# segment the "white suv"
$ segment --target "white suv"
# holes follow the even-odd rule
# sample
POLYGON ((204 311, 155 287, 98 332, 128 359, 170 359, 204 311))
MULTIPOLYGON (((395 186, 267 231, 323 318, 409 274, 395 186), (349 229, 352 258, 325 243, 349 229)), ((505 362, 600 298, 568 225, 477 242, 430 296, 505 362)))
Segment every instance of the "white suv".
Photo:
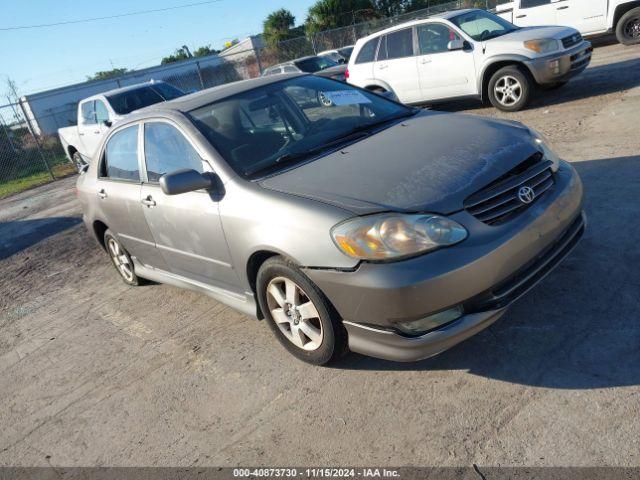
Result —
POLYGON ((536 87, 554 88, 563 85, 573 76, 583 71, 590 64, 592 45, 583 39, 578 31, 569 27, 536 27, 520 28, 497 16, 483 10, 469 9, 444 13, 424 20, 418 20, 399 25, 358 40, 348 66, 347 77, 349 83, 377 92, 391 91, 403 102, 408 104, 425 103, 463 97, 488 98, 495 107, 505 111, 516 111, 522 109, 530 99, 536 87))

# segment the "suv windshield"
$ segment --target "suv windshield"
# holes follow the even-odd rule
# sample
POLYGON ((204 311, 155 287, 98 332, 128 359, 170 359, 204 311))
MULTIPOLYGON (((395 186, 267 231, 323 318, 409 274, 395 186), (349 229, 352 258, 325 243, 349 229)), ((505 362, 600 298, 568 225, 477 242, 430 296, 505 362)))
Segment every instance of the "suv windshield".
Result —
POLYGON ((518 27, 499 17, 486 11, 480 10, 475 10, 450 18, 450 21, 463 30, 468 35, 476 41, 484 41, 504 35, 513 31, 518 30, 518 27))
POLYGON ((314 73, 327 68, 333 67, 338 65, 338 63, 326 57, 312 57, 301 60, 295 61, 294 64, 302 71, 308 73, 314 73))
POLYGON ((120 115, 124 115, 136 110, 164 101, 168 101, 184 95, 182 91, 166 83, 156 83, 158 84, 149 85, 131 90, 106 96, 114 111, 120 115))
POLYGON ((286 167, 334 150, 341 146, 367 136, 377 129, 393 124, 395 120, 414 114, 417 110, 403 106, 372 93, 333 80, 312 76, 304 76, 285 80, 247 91, 189 112, 193 122, 235 171, 246 178, 256 178, 280 171, 286 167))

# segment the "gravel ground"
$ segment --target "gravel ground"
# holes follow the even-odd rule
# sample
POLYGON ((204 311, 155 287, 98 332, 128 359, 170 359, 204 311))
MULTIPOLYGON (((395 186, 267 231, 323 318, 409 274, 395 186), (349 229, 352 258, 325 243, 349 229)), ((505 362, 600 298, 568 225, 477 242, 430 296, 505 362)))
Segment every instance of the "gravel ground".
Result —
POLYGON ((129 288, 121 282, 106 257, 79 223, 79 207, 73 194, 73 177, 0 201, 0 459, 0 465, 34 466, 169 465, 406 465, 557 466, 640 465, 640 247, 640 141, 637 118, 640 107, 640 49, 605 44, 595 50, 593 66, 563 89, 548 94, 525 112, 505 115, 479 105, 446 105, 441 108, 519 120, 545 133, 563 156, 574 163, 584 180, 590 225, 585 238, 570 257, 494 326, 442 355, 419 363, 399 364, 352 355, 333 368, 312 367, 295 360, 281 348, 264 323, 252 320, 202 295, 163 285, 129 288))

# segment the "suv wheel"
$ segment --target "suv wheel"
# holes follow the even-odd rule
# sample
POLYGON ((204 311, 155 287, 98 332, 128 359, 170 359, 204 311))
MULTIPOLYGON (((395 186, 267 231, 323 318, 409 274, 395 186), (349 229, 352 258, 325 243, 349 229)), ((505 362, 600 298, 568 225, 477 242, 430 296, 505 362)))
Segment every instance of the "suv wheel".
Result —
POLYGON ((632 45, 640 43, 640 6, 629 11, 621 17, 616 26, 616 36, 619 42, 625 45, 632 45))
POLYGON ((125 283, 132 286, 137 286, 143 284, 144 280, 140 278, 135 274, 133 262, 129 254, 115 236, 108 229, 104 235, 104 242, 108 253, 113 264, 125 283))
POLYGON ((528 74, 522 71, 520 67, 516 66, 508 66, 500 69, 491 77, 488 87, 488 94, 491 104, 502 111, 513 112, 523 109, 527 104, 530 98, 533 84, 528 74))
POLYGON ((317 365, 326 364, 338 358, 347 352, 347 333, 339 317, 322 292, 293 264, 280 257, 273 257, 264 262, 258 272, 256 289, 260 307, 270 327, 282 345, 292 354, 305 362, 317 365))

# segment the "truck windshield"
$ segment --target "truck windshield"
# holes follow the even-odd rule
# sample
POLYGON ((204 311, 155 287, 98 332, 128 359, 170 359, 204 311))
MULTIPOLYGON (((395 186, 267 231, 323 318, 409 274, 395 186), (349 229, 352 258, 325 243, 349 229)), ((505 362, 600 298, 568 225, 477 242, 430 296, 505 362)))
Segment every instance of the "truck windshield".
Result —
POLYGON ((451 21, 468 35, 476 41, 483 41, 498 37, 509 33, 519 29, 516 26, 498 16, 482 10, 475 10, 450 18, 451 21))
POLYGON ((157 83, 159 84, 150 85, 106 96, 107 99, 115 112, 120 115, 124 115, 136 110, 158 103, 171 100, 185 94, 167 83, 157 83))
POLYGON ((189 115, 196 126, 236 172, 246 178, 253 179, 276 173, 285 168, 317 157, 372 134, 402 118, 414 114, 417 110, 404 106, 367 91, 358 89, 341 82, 310 75, 280 81, 246 91, 191 111, 189 115))
POLYGON ((314 73, 327 68, 333 67, 338 65, 338 63, 326 57, 313 57, 293 62, 301 71, 309 73, 314 73))

